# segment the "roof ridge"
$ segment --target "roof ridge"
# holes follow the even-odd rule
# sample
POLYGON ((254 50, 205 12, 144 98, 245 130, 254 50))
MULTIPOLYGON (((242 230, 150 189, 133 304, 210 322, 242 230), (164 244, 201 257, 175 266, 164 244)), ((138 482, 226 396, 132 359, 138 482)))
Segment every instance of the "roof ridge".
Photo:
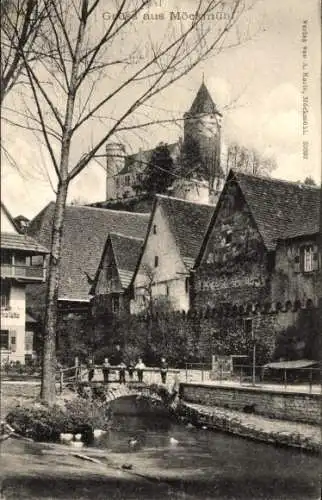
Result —
POLYGON ((299 183, 295 181, 291 181, 289 180, 271 177, 266 176, 257 174, 253 174, 245 172, 237 171, 233 169, 232 168, 232 172, 234 175, 247 177, 250 178, 257 178, 262 180, 266 180, 270 182, 273 182, 286 184, 296 186, 300 189, 306 189, 321 190, 320 186, 316 185, 316 186, 304 184, 305 183, 299 183))
POLYGON ((85 209, 101 211, 108 212, 122 213, 125 214, 136 215, 145 216, 145 217, 150 215, 148 212, 144 213, 140 212, 136 212, 126 211, 114 209, 105 208, 85 205, 86 206, 67 205, 66 208, 79 209, 85 209))
POLYGON ((111 235, 120 236, 127 239, 131 239, 141 241, 143 241, 143 238, 136 237, 132 236, 125 235, 124 233, 119 233, 114 231, 110 231, 112 232, 109 232, 110 237, 111 235))
POLYGON ((215 207, 211 204, 200 203, 196 201, 191 201, 176 197, 173 197, 162 194, 155 194, 156 198, 166 199, 173 200, 188 204, 200 206, 205 207, 213 207, 213 208, 215 207))

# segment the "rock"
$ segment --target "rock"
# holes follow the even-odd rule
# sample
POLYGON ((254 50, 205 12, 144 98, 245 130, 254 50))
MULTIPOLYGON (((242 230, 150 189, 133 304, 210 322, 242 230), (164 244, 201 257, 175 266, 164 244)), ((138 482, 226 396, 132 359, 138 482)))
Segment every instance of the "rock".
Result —
POLYGON ((171 445, 175 445, 179 444, 179 441, 176 439, 172 437, 170 437, 170 443, 171 445))
POLYGON ((187 429, 192 429, 196 427, 191 423, 189 422, 186 426, 187 429))
POLYGON ((124 470, 131 470, 133 469, 133 465, 131 464, 126 463, 124 464, 120 467, 124 470))
POLYGON ((74 436, 76 442, 77 441, 81 441, 82 439, 82 435, 83 434, 79 433, 74 436))

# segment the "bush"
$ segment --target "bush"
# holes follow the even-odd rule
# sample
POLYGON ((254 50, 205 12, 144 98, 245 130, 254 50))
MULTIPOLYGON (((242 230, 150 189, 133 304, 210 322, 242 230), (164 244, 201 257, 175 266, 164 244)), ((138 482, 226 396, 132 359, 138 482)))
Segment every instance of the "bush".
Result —
POLYGON ((61 433, 82 433, 88 443, 93 439, 93 432, 95 428, 106 429, 108 426, 111 414, 108 405, 79 398, 72 401, 66 402, 64 410, 58 406, 49 407, 39 404, 31 407, 23 406, 17 406, 7 415, 6 420, 15 430, 19 434, 33 439, 36 441, 49 441, 54 442, 58 441, 61 433))

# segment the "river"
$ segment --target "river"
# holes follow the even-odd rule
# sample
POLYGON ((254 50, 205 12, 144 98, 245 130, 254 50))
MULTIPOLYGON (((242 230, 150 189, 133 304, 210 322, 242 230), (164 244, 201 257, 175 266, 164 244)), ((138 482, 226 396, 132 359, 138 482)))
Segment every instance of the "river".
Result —
POLYGON ((166 418, 156 418, 152 416, 114 415, 111 430, 94 445, 109 452, 108 456, 116 462, 130 467, 133 472, 152 478, 158 478, 167 483, 176 491, 190 498, 230 500, 234 499, 301 500, 312 499, 316 500, 320 498, 320 477, 321 465, 318 457, 309 455, 295 449, 277 448, 271 445, 255 442, 224 433, 188 427, 166 418))

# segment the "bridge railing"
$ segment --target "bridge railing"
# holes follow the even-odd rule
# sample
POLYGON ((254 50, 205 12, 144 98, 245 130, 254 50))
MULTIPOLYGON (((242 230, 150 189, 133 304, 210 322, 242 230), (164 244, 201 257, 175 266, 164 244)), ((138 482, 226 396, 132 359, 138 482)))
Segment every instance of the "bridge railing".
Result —
MULTIPOLYGON (((80 364, 75 364, 74 366, 65 368, 60 367, 57 371, 57 376, 59 384, 59 389, 61 393, 65 385, 69 383, 73 383, 76 385, 89 379, 89 371, 93 369, 96 373, 95 376, 95 380, 97 380, 97 369, 101 376, 101 380, 103 380, 103 370, 106 366, 98 364, 94 364, 90 367, 80 364)), ((149 383, 157 381, 157 376, 160 376, 160 368, 156 367, 146 367, 141 370, 144 374, 149 374, 150 376, 148 381, 149 383)), ((116 373, 120 374, 121 369, 128 373, 128 368, 121 365, 110 365, 108 368, 111 376, 116 373)), ((167 374, 179 378, 180 373, 179 369, 168 368, 167 374)), ((108 382, 119 383, 119 379, 113 380, 111 378, 108 382)), ((137 372, 137 368, 133 368, 133 374, 137 372)), ((134 379, 132 378, 126 382, 132 381, 134 379)))

